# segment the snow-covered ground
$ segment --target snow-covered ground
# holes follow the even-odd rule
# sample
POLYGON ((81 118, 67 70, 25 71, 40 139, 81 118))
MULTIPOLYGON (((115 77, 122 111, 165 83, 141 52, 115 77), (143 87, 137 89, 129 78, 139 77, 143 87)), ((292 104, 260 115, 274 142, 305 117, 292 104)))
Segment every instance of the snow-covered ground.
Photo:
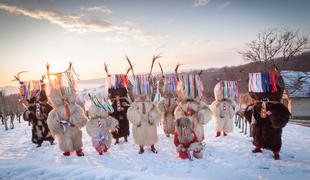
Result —
POLYGON ((150 150, 146 150, 144 154, 139 155, 137 145, 135 145, 131 135, 127 144, 122 141, 120 145, 113 145, 106 154, 99 156, 96 151, 92 148, 89 136, 86 133, 85 128, 83 128, 83 136, 85 157, 79 157, 73 155, 69 157, 64 157, 56 145, 51 146, 46 141, 41 148, 37 148, 31 141, 31 129, 25 121, 20 124, 16 124, 15 129, 11 130, 5 131, 3 126, 0 126, 0 179, 109 179, 206 179, 210 180, 215 179, 242 179, 246 180, 255 179, 268 179, 272 180, 283 179, 310 179, 310 128, 289 124, 284 128, 283 141, 283 147, 281 153, 281 160, 273 160, 271 151, 265 151, 261 154, 251 154, 252 145, 250 138, 240 133, 236 127, 233 133, 226 137, 214 138, 213 123, 212 121, 205 127, 206 137, 206 147, 204 151, 205 155, 203 159, 191 161, 178 159, 172 137, 166 138, 160 125, 158 128, 159 136, 159 141, 156 145, 159 153, 154 155, 150 150))

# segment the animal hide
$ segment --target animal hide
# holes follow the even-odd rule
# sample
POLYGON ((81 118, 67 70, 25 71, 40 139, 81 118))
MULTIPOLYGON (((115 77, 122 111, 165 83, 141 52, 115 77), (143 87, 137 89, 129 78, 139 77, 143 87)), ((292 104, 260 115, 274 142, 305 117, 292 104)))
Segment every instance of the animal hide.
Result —
POLYGON ((148 99, 143 101, 139 98, 137 98, 131 105, 128 110, 127 113, 128 120, 133 124, 132 127, 132 131, 134 140, 136 144, 141 145, 150 146, 154 144, 158 141, 157 130, 157 126, 160 120, 160 113, 157 107, 149 100, 148 99))
POLYGON ((237 106, 235 102, 231 100, 226 99, 220 101, 216 100, 209 106, 211 110, 213 115, 213 119, 215 120, 215 130, 218 132, 222 132, 229 133, 233 131, 233 118, 237 110, 237 106))
POLYGON ((47 117, 52 108, 49 104, 45 103, 41 103, 37 104, 39 105, 40 116, 37 116, 36 113, 37 109, 37 105, 36 104, 32 102, 32 103, 24 113, 23 115, 23 119, 26 121, 27 121, 31 122, 32 126, 32 141, 34 144, 38 144, 40 147, 43 142, 44 141, 48 141, 52 144, 54 141, 54 139, 48 127, 47 122, 47 117))
POLYGON ((87 121, 87 117, 85 115, 84 110, 80 106, 75 103, 75 96, 71 97, 67 99, 68 105, 66 105, 61 97, 57 94, 58 90, 54 89, 51 89, 49 97, 53 104, 54 108, 49 114, 47 119, 47 123, 50 130, 53 136, 54 136, 58 139, 59 147, 62 151, 67 152, 71 152, 82 148, 82 131, 79 129, 86 125, 87 121), (60 122, 64 121, 68 122, 66 129, 62 128, 60 122), (66 111, 66 106, 68 106, 70 111, 70 117, 68 118, 66 111))
POLYGON ((204 130, 203 125, 209 122, 211 118, 212 113, 208 106, 203 101, 199 101, 192 99, 187 99, 182 101, 178 104, 178 105, 175 111, 175 118, 178 119, 184 117, 186 117, 190 119, 193 124, 193 130, 196 132, 197 136, 199 142, 203 141, 204 137, 204 130))
POLYGON ((257 104, 251 105, 247 107, 245 113, 245 117, 248 121, 252 123, 253 129, 253 143, 255 146, 276 151, 280 151, 282 143, 282 138, 281 140, 282 132, 282 128, 286 125, 289 120, 291 114, 288 110, 283 104, 279 103, 266 103, 267 112, 267 116, 263 119, 260 114, 262 107, 262 102, 258 102, 257 104))
POLYGON ((157 106, 158 106, 158 108, 162 113, 163 129, 165 134, 167 135, 174 134, 175 128, 175 124, 174 111, 177 105, 177 102, 175 98, 170 98, 171 97, 167 98, 162 98, 159 102, 157 106))
POLYGON ((131 102, 130 98, 127 97, 127 89, 123 87, 122 87, 118 89, 110 88, 108 89, 109 97, 112 102, 112 105, 115 111, 111 114, 113 117, 117 119, 119 123, 119 127, 117 132, 112 132, 113 138, 118 138, 125 137, 129 136, 130 132, 129 131, 129 122, 127 117, 127 113, 129 106, 131 102), (117 97, 120 97, 119 102, 117 101, 117 97))
POLYGON ((93 147, 101 154, 105 151, 110 148, 112 140, 112 137, 110 131, 115 130, 118 126, 118 121, 114 118, 108 115, 108 113, 93 104, 89 107, 88 111, 90 118, 86 125, 86 130, 89 135, 91 138, 93 147))
POLYGON ((176 130, 174 134, 174 143, 176 147, 176 149, 181 159, 185 159, 190 158, 188 153, 190 153, 190 151, 193 151, 194 157, 198 158, 202 158, 203 156, 203 151, 202 153, 203 148, 198 141, 195 131, 193 131, 192 126, 193 126, 192 122, 189 118, 183 117, 176 120, 176 130))

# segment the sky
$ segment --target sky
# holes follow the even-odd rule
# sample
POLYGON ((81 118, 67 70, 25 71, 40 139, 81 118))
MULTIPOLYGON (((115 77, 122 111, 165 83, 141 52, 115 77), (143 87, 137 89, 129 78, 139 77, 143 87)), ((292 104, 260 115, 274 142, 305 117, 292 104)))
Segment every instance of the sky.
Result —
MULTIPOLYGON (((135 73, 149 73, 152 56, 160 53, 163 57, 159 59, 165 72, 171 72, 178 63, 183 64, 180 70, 200 69, 238 65, 246 63, 238 52, 246 47, 245 44, 250 41, 256 39, 256 34, 262 31, 275 28, 288 28, 298 32, 303 35, 310 35, 310 4, 310 0, 155 0, 50 0, 0 0, 0 86, 18 84, 14 82, 10 82, 15 74, 21 71, 29 71, 21 75, 24 80, 38 79, 46 72, 45 63, 51 64, 51 71, 64 71, 68 65, 68 61, 72 61, 76 71, 82 79, 105 78, 104 63, 108 64, 110 73, 125 73, 128 65, 125 59, 126 54, 135 65, 135 73)), ((158 72, 160 67, 155 66, 153 71, 158 72)))

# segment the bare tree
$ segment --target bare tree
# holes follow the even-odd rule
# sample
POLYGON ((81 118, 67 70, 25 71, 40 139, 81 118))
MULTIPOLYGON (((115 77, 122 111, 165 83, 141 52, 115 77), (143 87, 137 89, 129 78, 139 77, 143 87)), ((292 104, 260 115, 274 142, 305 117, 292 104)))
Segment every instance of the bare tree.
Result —
POLYGON ((243 51, 239 52, 245 60, 255 62, 264 62, 265 67, 266 71, 267 69, 268 62, 272 62, 273 65, 277 67, 281 65, 281 69, 285 67, 286 63, 293 57, 302 53, 310 49, 309 42, 309 37, 305 35, 300 36, 297 31, 292 31, 288 29, 279 30, 277 29, 272 29, 270 30, 266 30, 257 34, 257 39, 250 42, 245 45, 247 45, 247 49, 243 51), (276 58, 282 58, 281 64, 274 63, 276 58))

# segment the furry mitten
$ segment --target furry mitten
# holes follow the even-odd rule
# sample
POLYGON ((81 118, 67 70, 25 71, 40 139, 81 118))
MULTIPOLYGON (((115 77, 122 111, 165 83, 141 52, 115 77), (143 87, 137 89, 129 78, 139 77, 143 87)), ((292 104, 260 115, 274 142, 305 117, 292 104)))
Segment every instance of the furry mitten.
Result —
POLYGON ((185 149, 182 144, 179 144, 176 149, 178 153, 179 152, 186 150, 185 149))
POLYGON ((188 149, 188 151, 193 151, 198 152, 203 150, 203 145, 201 143, 197 142, 196 143, 192 143, 188 149))

